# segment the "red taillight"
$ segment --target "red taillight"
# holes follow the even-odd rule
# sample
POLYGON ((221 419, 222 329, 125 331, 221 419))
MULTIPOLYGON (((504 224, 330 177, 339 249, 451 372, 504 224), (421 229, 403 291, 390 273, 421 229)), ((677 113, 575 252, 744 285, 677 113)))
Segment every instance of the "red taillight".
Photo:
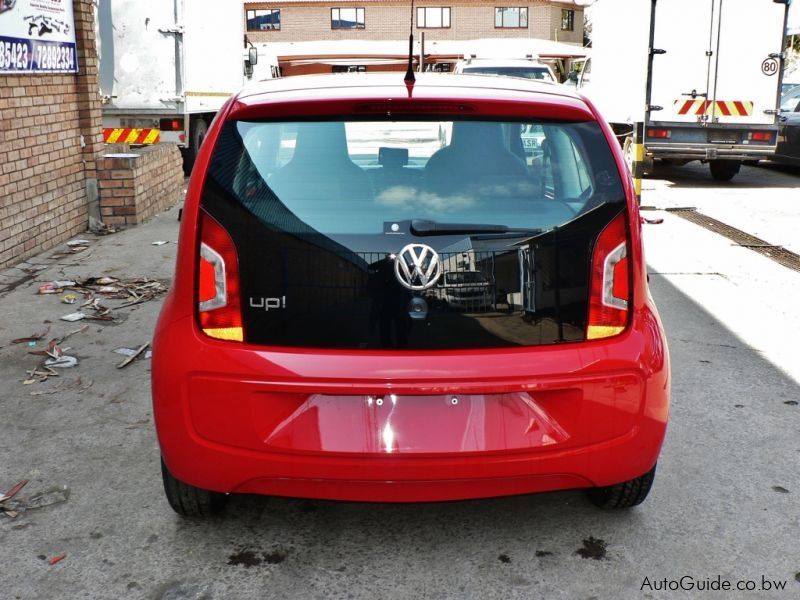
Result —
POLYGON ((162 131, 180 131, 184 130, 184 121, 181 119, 165 119, 159 119, 159 129, 162 131))
POLYGON ((630 263, 628 255, 628 240, 626 220, 624 213, 616 217, 601 233, 595 245, 592 257, 591 290, 587 330, 587 339, 596 339, 609 337, 621 333, 627 325, 630 296, 630 263))
POLYGON ((205 334, 220 339, 235 341, 243 341, 239 285, 238 260, 235 246, 230 236, 220 224, 205 212, 201 212, 200 227, 200 244, 198 260, 198 282, 197 291, 200 326, 205 334))
POLYGON ((671 131, 667 129, 647 129, 647 136, 653 138, 665 139, 671 137, 671 131))
POLYGON ((770 142, 772 139, 772 132, 766 131, 754 131, 749 134, 749 138, 751 141, 762 142, 770 142))

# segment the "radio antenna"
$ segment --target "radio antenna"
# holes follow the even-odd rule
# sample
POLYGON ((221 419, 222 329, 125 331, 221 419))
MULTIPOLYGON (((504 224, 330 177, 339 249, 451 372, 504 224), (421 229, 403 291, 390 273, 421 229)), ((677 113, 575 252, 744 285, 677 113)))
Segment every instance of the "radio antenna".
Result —
POLYGON ((414 12, 414 0, 411 0, 410 30, 409 42, 408 65, 404 80, 408 86, 413 84, 415 81, 415 77, 413 67, 413 34, 414 12))

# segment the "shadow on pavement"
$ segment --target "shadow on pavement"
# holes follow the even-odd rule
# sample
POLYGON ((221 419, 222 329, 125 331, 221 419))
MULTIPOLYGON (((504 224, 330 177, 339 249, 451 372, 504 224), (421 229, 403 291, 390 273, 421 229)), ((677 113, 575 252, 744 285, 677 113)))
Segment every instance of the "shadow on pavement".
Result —
POLYGON ((711 176, 708 165, 694 161, 682 166, 676 166, 660 161, 656 161, 653 172, 644 179, 654 179, 667 181, 669 187, 682 188, 761 189, 774 187, 789 188, 800 187, 800 167, 796 167, 763 161, 756 166, 742 166, 740 173, 728 182, 715 181, 711 176), (777 178, 774 173, 781 173, 777 178))

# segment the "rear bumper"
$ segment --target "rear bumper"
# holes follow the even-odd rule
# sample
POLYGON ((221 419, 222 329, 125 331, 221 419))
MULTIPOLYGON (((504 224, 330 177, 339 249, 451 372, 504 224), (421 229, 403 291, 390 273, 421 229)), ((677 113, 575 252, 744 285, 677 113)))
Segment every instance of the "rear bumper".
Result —
POLYGON ((665 431, 669 398, 668 359, 658 319, 650 312, 644 323, 610 342, 574 344, 524 351, 435 353, 419 356, 291 351, 275 352, 201 338, 188 318, 160 327, 155 338, 153 373, 154 414, 163 457, 172 474, 190 484, 215 491, 363 501, 433 501, 496 496, 612 484, 645 474, 656 462, 665 431))
POLYGON ((731 160, 755 160, 768 158, 774 154, 776 146, 758 147, 735 145, 726 146, 717 144, 676 144, 672 145, 646 143, 646 153, 654 158, 690 159, 697 160, 716 160, 720 159, 731 160))
POLYGON ((733 160, 753 160, 766 158, 775 152, 777 141, 778 129, 776 125, 756 125, 714 124, 703 126, 682 123, 654 122, 648 125, 648 129, 667 129, 670 133, 670 138, 655 138, 647 137, 644 142, 647 154, 655 158, 714 160, 720 159, 733 160), (772 143, 751 141, 749 136, 753 131, 772 132, 772 143))

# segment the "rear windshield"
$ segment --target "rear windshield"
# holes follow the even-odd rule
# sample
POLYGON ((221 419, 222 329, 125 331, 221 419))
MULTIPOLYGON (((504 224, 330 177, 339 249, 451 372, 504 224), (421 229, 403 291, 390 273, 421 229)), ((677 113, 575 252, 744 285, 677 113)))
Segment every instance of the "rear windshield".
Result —
POLYGON ((584 339, 589 253, 598 232, 624 205, 624 193, 612 154, 598 124, 521 121, 402 121, 227 122, 213 152, 201 205, 231 233, 239 255, 246 340, 257 343, 293 346, 356 348, 424 348, 502 347, 584 339), (409 290, 394 267, 399 251, 416 242, 438 253, 441 271, 437 284, 423 290, 409 290), (482 283, 491 289, 456 298, 445 291, 445 284, 482 283), (280 314, 257 309, 263 298, 285 297, 280 314), (555 294, 561 305, 553 307, 553 285, 569 287, 569 292, 555 294), (424 311, 411 311, 415 298, 423 301, 424 311), (553 264, 553 251, 561 257, 553 264))

